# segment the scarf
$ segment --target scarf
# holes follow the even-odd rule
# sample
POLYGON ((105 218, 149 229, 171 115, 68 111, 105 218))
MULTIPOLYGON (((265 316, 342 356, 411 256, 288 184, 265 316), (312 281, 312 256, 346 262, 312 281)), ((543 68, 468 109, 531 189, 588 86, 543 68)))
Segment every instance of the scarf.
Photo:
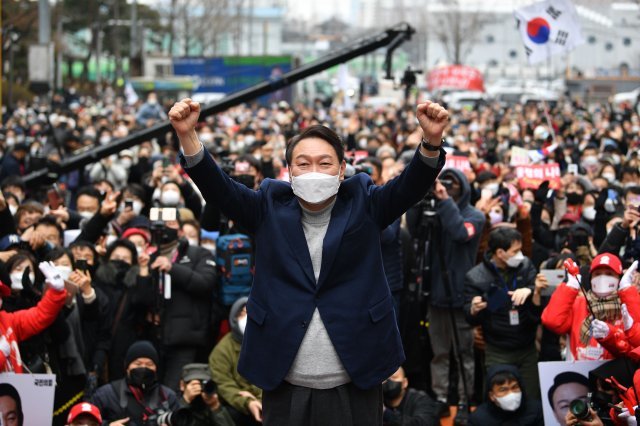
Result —
MULTIPOLYGON (((617 292, 603 298, 598 298, 591 290, 587 294, 587 302, 591 305, 594 314, 597 319, 611 324, 620 319, 621 315, 620 309, 621 305, 617 292)), ((583 322, 580 331, 580 336, 581 342, 586 346, 592 337, 591 328, 591 324, 593 319, 590 313, 589 313, 583 322)))

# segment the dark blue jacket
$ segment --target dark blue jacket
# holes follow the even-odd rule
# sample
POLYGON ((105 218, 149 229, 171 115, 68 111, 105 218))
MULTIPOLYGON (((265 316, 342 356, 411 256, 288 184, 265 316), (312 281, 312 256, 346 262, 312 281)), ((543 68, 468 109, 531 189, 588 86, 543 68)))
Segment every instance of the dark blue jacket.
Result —
POLYGON ((437 206, 436 210, 440 226, 435 232, 435 238, 431 241, 430 260, 432 267, 431 275, 429 284, 431 289, 430 303, 434 306, 444 308, 451 306, 461 309, 464 303, 464 281, 465 275, 475 264, 477 251, 486 217, 477 209, 470 205, 471 189, 465 175, 457 169, 448 169, 442 172, 441 178, 449 174, 454 175, 457 180, 461 182, 461 198, 456 202, 451 198, 440 201, 437 206), (448 298, 439 257, 443 255, 445 267, 447 268, 452 289, 452 301, 448 298))
POLYGON ((402 290, 403 286, 403 267, 402 244, 400 237, 400 220, 399 218, 381 232, 381 247, 385 274, 391 291, 393 292, 402 290))
POLYGON ((291 367, 314 311, 317 307, 333 344, 353 383, 361 389, 371 389, 393 374, 405 359, 393 309, 393 302, 384 273, 380 245, 380 232, 422 198, 435 179, 444 162, 445 154, 442 149, 437 168, 428 167, 417 155, 400 175, 382 187, 375 186, 368 176, 359 173, 341 183, 324 242, 321 271, 317 286, 301 220, 301 209, 289 183, 266 179, 256 192, 228 178, 208 155, 194 167, 185 168, 208 202, 218 204, 226 216, 242 225, 255 235, 256 247, 254 284, 247 304, 248 320, 237 370, 248 380, 264 390, 273 390, 281 383, 291 367))

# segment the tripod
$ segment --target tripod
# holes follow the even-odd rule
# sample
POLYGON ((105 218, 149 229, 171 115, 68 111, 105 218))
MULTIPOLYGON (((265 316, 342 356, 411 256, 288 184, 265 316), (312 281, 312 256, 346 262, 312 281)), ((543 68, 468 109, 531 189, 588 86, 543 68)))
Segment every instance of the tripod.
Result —
MULTIPOLYGON (((458 365, 458 369, 463 387, 463 392, 466 399, 466 409, 469 414, 470 392, 465 373, 464 362, 460 344, 460 339, 453 306, 453 290, 447 268, 442 253, 442 231, 440 221, 436 209, 437 201, 430 192, 418 205, 421 209, 420 218, 417 230, 417 249, 419 278, 417 291, 420 302, 424 307, 429 293, 426 288, 425 282, 433 283, 433 264, 434 256, 438 257, 445 293, 449 304, 447 309, 453 338, 453 349, 454 357, 458 365), (437 246, 434 248, 434 241, 437 246)), ((426 306, 424 311, 426 321, 426 306)))

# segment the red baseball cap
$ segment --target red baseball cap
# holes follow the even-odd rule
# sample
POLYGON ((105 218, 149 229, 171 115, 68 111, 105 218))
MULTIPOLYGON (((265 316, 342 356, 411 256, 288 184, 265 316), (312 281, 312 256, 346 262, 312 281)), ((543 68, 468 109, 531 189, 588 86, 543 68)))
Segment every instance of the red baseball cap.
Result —
POLYGON ((102 419, 100 411, 95 405, 86 402, 82 402, 77 404, 72 407, 68 416, 67 424, 71 424, 79 415, 86 414, 92 416, 97 422, 102 423, 102 419))
POLYGON ((125 239, 132 235, 139 235, 143 237, 147 243, 150 241, 150 237, 149 232, 139 228, 129 228, 122 234, 121 239, 125 239))
POLYGON ((2 282, 0 280, 0 297, 8 297, 11 295, 11 291, 10 287, 6 285, 2 282))
POLYGON ((622 265, 620 259, 616 255, 609 253, 602 253, 595 257, 591 263, 590 272, 592 272, 596 269, 602 267, 606 267, 610 269, 617 274, 620 275, 622 274, 622 265))

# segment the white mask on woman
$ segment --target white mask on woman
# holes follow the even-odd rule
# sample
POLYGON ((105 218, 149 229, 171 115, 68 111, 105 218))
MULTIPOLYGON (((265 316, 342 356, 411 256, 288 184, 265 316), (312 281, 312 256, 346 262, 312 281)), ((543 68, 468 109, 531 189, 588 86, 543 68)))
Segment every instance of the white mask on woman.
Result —
MULTIPOLYGON (((11 285, 11 289, 16 290, 21 290, 24 288, 22 283, 23 271, 19 271, 21 272, 15 272, 10 274, 11 285)), ((35 280, 35 276, 34 273, 30 273, 29 278, 32 284, 33 284, 35 280)))
POLYGON ((311 172, 298 176, 292 176, 292 181, 291 183, 293 192, 296 196, 309 203, 314 204, 322 203, 337 194, 340 184, 340 175, 331 175, 315 172, 311 172))
POLYGON ((617 290, 619 282, 619 278, 613 276, 605 275, 600 275, 591 279, 591 284, 592 292, 597 296, 601 298, 606 297, 610 295, 617 290))

